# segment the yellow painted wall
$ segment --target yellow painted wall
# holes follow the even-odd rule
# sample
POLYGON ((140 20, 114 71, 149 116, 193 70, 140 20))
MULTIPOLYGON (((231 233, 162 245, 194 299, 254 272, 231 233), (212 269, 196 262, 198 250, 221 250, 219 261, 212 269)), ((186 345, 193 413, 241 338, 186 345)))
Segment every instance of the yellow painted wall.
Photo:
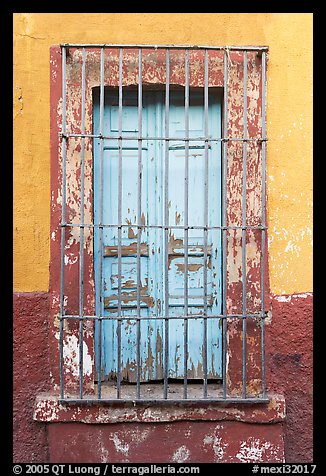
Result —
POLYGON ((277 294, 288 294, 312 291, 312 19, 312 14, 305 13, 289 14, 270 13, 266 14, 172 13, 50 14, 15 13, 13 18, 14 24, 14 291, 47 291, 49 282, 50 171, 49 88, 49 49, 51 45, 70 42, 109 43, 192 44, 215 45, 269 45, 267 115, 267 132, 269 139, 267 148, 268 208, 270 275, 271 292, 277 294))

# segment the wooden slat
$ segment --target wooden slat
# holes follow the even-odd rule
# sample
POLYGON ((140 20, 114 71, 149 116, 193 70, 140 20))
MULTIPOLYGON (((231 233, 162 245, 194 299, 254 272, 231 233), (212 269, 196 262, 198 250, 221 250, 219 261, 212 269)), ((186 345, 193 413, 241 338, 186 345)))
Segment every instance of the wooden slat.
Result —
MULTIPOLYGON (((137 243, 133 243, 129 245, 121 246, 121 255, 122 257, 131 256, 137 256, 137 243)), ((118 257, 118 246, 104 246, 104 257, 118 257)), ((140 250, 140 256, 143 256, 148 257, 149 255, 149 248, 147 244, 145 243, 141 243, 140 250)))
MULTIPOLYGON (((121 309, 137 309, 137 297, 135 292, 130 293, 122 293, 121 298, 121 309)), ((109 297, 104 297, 104 309, 118 309, 118 295, 112 295, 109 297)), ((154 305, 154 301, 152 297, 147 294, 141 294, 140 299, 140 308, 152 308, 154 305)))
MULTIPOLYGON (((189 245, 188 248, 188 256, 204 256, 204 246, 202 245, 189 245)), ((179 255, 183 256, 184 254, 184 245, 179 245, 169 243, 168 254, 171 255, 179 255)), ((208 246, 207 249, 207 256, 211 256, 212 252, 212 246, 208 246)))

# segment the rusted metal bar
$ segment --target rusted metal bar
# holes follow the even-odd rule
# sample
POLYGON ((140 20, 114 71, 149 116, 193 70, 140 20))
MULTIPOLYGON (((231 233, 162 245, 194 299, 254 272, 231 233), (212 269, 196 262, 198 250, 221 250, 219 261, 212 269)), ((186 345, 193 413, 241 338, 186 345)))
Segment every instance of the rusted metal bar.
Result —
MULTIPOLYGON (((246 316, 247 308, 247 287, 246 283, 247 275, 247 269, 246 262, 247 258, 246 247, 246 216, 247 208, 246 204, 247 186, 247 144, 246 140, 243 143, 243 170, 242 193, 242 227, 243 225, 242 234, 242 314, 246 316)), ((247 371, 247 323, 245 317, 242 322, 242 331, 243 337, 242 341, 243 345, 242 366, 242 370, 243 398, 246 398, 247 390, 246 391, 247 371)), ((243 80, 244 96, 244 101, 243 105, 244 111, 243 115, 244 131, 244 139, 247 139, 247 51, 243 51, 243 60, 244 76, 243 80)))
POLYGON ((208 49, 205 50, 204 69, 204 119, 205 139, 205 143, 204 188, 204 265, 203 271, 204 275, 203 277, 204 295, 204 312, 203 345, 203 397, 207 399, 207 374, 208 376, 207 367, 207 314, 208 310, 207 301, 207 260, 208 252, 207 248, 208 244, 208 228, 207 230, 208 222, 208 140, 208 101, 209 103, 208 94, 208 49))
MULTIPOLYGON (((123 93, 122 80, 123 50, 121 47, 119 54, 119 88, 118 111, 118 122, 119 136, 118 145, 119 149, 118 154, 118 224, 118 317, 121 318, 121 289, 122 285, 121 281, 122 271, 122 226, 121 228, 122 220, 122 141, 121 137, 122 133, 122 97, 123 93)), ((122 378, 121 363, 121 319, 118 319, 117 330, 117 337, 118 341, 117 350, 118 355, 117 364, 117 398, 121 399, 121 382, 122 378)))
MULTIPOLYGON (((254 137, 245 139, 242 137, 237 137, 221 138, 215 137, 205 138, 205 136, 191 137, 188 138, 180 136, 176 137, 172 136, 168 138, 171 141, 177 141, 181 142, 186 140, 190 142, 207 141, 208 143, 215 142, 223 142, 227 140, 229 142, 235 141, 244 142, 267 142, 269 138, 254 137)), ((133 135, 123 136, 118 134, 116 135, 103 135, 102 137, 107 140, 115 141, 120 138, 126 141, 132 141, 139 140, 139 136, 131 136, 133 135)), ((59 133, 59 137, 74 138, 84 137, 87 138, 101 138, 100 134, 91 134, 69 133, 59 133)), ((141 139, 145 140, 162 141, 166 140, 166 137, 160 136, 142 136, 141 139)), ((198 148, 198 144, 197 146, 192 146, 197 148, 198 148)), ((189 145, 189 149, 193 148, 189 145)))
POLYGON ((265 363, 265 297, 266 183, 266 59, 267 47, 246 47, 222 46, 218 47, 190 45, 111 45, 63 44, 62 49, 62 131, 59 135, 62 145, 62 213, 61 224, 60 321, 60 398, 62 402, 121 402, 122 358, 121 325, 124 320, 136 320, 136 402, 152 402, 190 403, 198 400, 188 399, 188 319, 201 319, 203 323, 203 402, 266 402, 265 363), (117 315, 111 317, 103 305, 103 262, 99 263, 96 316, 84 315, 84 234, 87 227, 99 231, 101 257, 118 256, 118 280, 117 315), (153 137, 143 136, 142 123, 142 49, 164 49, 166 54, 165 117, 165 132, 153 137), (144 305, 144 296, 141 292, 141 256, 148 256, 148 245, 141 242, 142 229, 164 229, 165 268, 164 273, 164 295, 165 303, 163 316, 141 316, 141 309, 144 305), (164 141, 165 147, 164 174, 164 225, 146 225, 141 223, 142 189, 142 145, 144 140, 164 141), (164 319, 164 380, 162 401, 141 398, 141 320, 164 319), (122 133, 123 48, 137 48, 139 70, 138 93, 138 135, 125 137, 122 133), (228 137, 228 60, 230 50, 243 52, 244 86, 244 128, 243 137, 228 137), (185 130, 184 137, 169 137, 170 66, 170 49, 185 51, 185 95, 184 100, 185 130), (87 138, 100 138, 100 206, 99 223, 84 224, 85 142, 87 138), (218 138, 208 137, 209 78, 209 50, 220 50, 224 52, 224 63, 223 136, 218 138), (123 140, 138 140, 138 178, 137 221, 134 225, 122 223, 122 182, 123 178, 122 155, 123 140), (81 128, 81 134, 67 133, 66 106, 67 83, 66 78, 67 47, 82 47, 81 128), (65 232, 67 227, 79 227, 80 249, 79 274, 79 315, 64 315, 65 232), (204 50, 204 137, 189 137, 189 109, 190 98, 189 75, 189 50, 204 50), (104 48, 119 48, 119 82, 118 135, 104 135, 104 48), (172 141, 178 141, 185 150, 184 201, 184 225, 169 225, 169 146, 172 141), (192 147, 191 140, 204 142, 204 224, 200 226, 189 226, 189 155, 192 147), (238 314, 228 314, 227 303, 227 247, 229 230, 242 230, 242 312, 238 314), (247 209, 246 205, 247 183, 247 142, 262 143, 262 185, 261 196, 262 216, 260 225, 247 225, 247 209), (242 225, 227 225, 228 179, 228 144, 231 140, 243 143, 242 210, 242 225), (80 223, 66 223, 66 180, 67 140, 71 138, 81 138, 81 175, 80 223), (87 47, 100 49, 100 134, 85 134, 86 94, 86 51, 87 47), (262 124, 261 137, 248 137, 247 114, 248 51, 259 51, 262 63, 262 124), (243 393, 242 398, 231 399, 227 396, 227 321, 233 318, 242 319, 243 344, 242 353, 242 375, 243 393), (103 185, 104 149, 104 140, 117 140, 118 158, 118 224, 103 223, 103 185), (64 399, 64 366, 63 359, 65 319, 79 319, 79 399, 64 399), (102 399, 101 381, 102 350, 102 320, 117 321, 117 399, 102 399), (247 314, 247 256, 246 243, 248 230, 261 230, 261 312, 247 314), (211 251, 208 246, 208 230, 220 230, 222 241, 222 313, 208 316, 208 281, 207 260, 211 251), (182 319, 184 324, 183 346, 184 362, 183 399, 169 399, 169 319, 182 319), (262 398, 247 398, 247 318, 259 319, 261 323, 262 398), (98 326, 98 385, 97 398, 90 399, 84 395, 83 366, 83 325, 85 320, 93 320, 98 326), (222 319, 222 397, 208 398, 208 346, 207 325, 210 318, 222 319), (212 143, 221 143, 222 150, 222 225, 208 226, 209 149, 212 143), (184 255, 184 314, 180 316, 169 316, 169 255, 184 255), (189 256, 198 256, 203 258, 205 264, 203 270, 204 289, 202 299, 203 314, 189 314, 188 282, 189 256), (132 316, 122 316, 122 309, 129 308, 123 303, 122 282, 122 257, 132 255, 137 257, 137 288, 134 295, 137 306, 137 314, 132 316), (169 245, 169 232, 173 229, 182 229, 184 233, 184 246, 173 250, 169 245), (118 246, 103 246, 103 228, 118 228, 118 246), (122 245, 122 233, 125 227, 137 227, 137 242, 126 247, 122 245), (189 229, 203 230, 203 248, 189 247, 189 229))
MULTIPOLYGON (((240 225, 216 226, 198 226, 188 225, 188 229, 194 229, 203 230, 207 228, 207 230, 240 230, 244 229, 249 230, 266 230, 268 226, 256 225, 251 225, 253 226, 247 225, 245 228, 240 225)), ((139 227, 144 229, 148 228, 173 229, 184 229, 184 226, 180 225, 147 225, 143 224, 139 227)), ((118 228, 119 226, 122 228, 126 227, 129 228, 136 228, 139 226, 136 224, 131 224, 122 224, 121 225, 115 224, 103 224, 102 227, 105 228, 118 228)), ((59 225, 66 227, 79 227, 80 225, 76 223, 66 223, 63 225, 59 225)), ((86 224, 85 222, 84 227, 88 227, 91 228, 98 227, 101 225, 93 224, 86 224)))
POLYGON ((112 44, 102 43, 94 44, 88 43, 84 44, 80 43, 64 43, 59 45, 62 47, 71 48, 114 48, 133 49, 137 48, 146 49, 171 49, 194 50, 209 50, 250 51, 268 51, 268 46, 236 46, 232 45, 228 46, 196 45, 183 45, 167 44, 163 45, 147 44, 112 44))
MULTIPOLYGON (((265 398, 266 390, 266 380, 265 357, 265 242, 266 236, 265 232, 266 220, 266 143, 264 140, 262 143, 262 226, 263 226, 261 238, 262 238, 261 249, 261 311, 262 315, 261 326, 261 341, 262 363, 262 394, 265 398)), ((266 134, 266 54, 265 50, 262 54, 262 138, 265 138, 266 134)))
MULTIPOLYGON (((222 330, 222 370, 223 392, 223 397, 227 398, 227 384, 226 380, 227 364, 227 290, 227 229, 223 227, 222 236, 222 248, 223 246, 222 256, 223 260, 222 265, 222 295, 223 293, 222 302, 223 313, 222 330)), ((222 223, 224 227, 227 227, 227 156, 228 152, 227 145, 227 140, 223 140, 222 158, 223 166, 222 191, 222 223)), ((227 139, 228 133, 228 56, 227 51, 224 51, 224 81, 223 104, 223 138, 227 139)))
MULTIPOLYGON (((140 242, 141 244, 141 207, 142 173, 142 138, 141 140, 142 132, 142 49, 139 49, 139 62, 138 69, 139 67, 138 80, 138 131, 139 135, 138 144, 138 181, 137 192, 138 196, 137 201, 138 202, 137 207, 138 228, 137 237, 137 316, 140 317, 140 301, 141 279, 140 242)), ((140 346, 141 333, 140 322, 138 318, 137 323, 137 351, 136 355, 137 373, 137 386, 136 391, 137 399, 140 399, 140 381, 141 369, 140 346)))
MULTIPOLYGON (((168 205, 169 191, 169 126, 170 77, 170 53, 168 49, 166 51, 166 77, 165 100, 165 153, 164 176, 164 241, 165 256, 164 277, 164 291, 165 315, 169 316, 169 281, 168 277, 169 263, 169 209, 168 205)), ((163 393, 164 399, 168 399, 168 388, 169 366, 169 318, 165 317, 164 348, 164 386, 163 393)))
MULTIPOLYGON (((80 197, 80 238, 79 236, 80 246, 79 273, 79 314, 80 318, 79 327, 79 380, 80 398, 83 399, 83 325, 84 303, 84 225, 84 193, 85 171, 85 137, 82 137, 81 142, 81 165, 80 178, 81 182, 80 197)), ((82 50, 82 67, 81 90, 81 130, 82 134, 85 134, 85 105, 86 83, 86 51, 84 47, 82 50)))
MULTIPOLYGON (((101 134, 100 143, 100 168, 99 172, 100 178, 99 177, 100 185, 99 210, 99 239, 100 257, 104 256, 103 255, 103 195, 104 189, 103 185, 104 176, 103 171, 104 149, 104 141, 103 137, 104 127, 104 49, 101 47, 100 66, 100 136, 101 134)), ((102 377, 102 319, 99 318, 98 325, 98 346, 97 350, 98 362, 98 398, 101 399, 102 377)), ((98 287, 96 295, 97 297, 97 309, 100 317, 103 313, 102 306, 103 280, 103 262, 101 257, 98 264, 98 287)))
MULTIPOLYGON (((184 256, 184 314, 188 315, 188 223, 189 201, 189 140, 188 142, 189 134, 189 52, 187 49, 185 52, 185 135, 186 139, 185 144, 185 167, 184 190, 184 245, 185 249, 184 256)), ((187 399, 187 375, 188 353, 188 321, 185 317, 184 322, 184 398, 187 399)))
MULTIPOLYGON (((133 399, 129 398, 124 400, 124 402, 129 403, 133 405, 151 404, 152 405, 165 405, 168 403, 172 405, 178 404, 191 405, 198 405, 199 399, 169 399, 165 400, 161 399, 133 399)), ((99 400, 95 398, 90 398, 81 400, 74 398, 68 399, 70 398, 61 399, 60 397, 57 402, 64 404, 93 404, 102 403, 107 405, 121 403, 121 400, 117 399, 104 399, 99 400)), ((227 404, 268 404, 271 400, 268 398, 227 398, 227 404)), ((208 404, 221 403, 225 404, 226 400, 223 398, 208 398, 204 400, 200 400, 201 406, 203 403, 208 404)))
MULTIPOLYGON (((93 315, 83 315, 84 322, 86 320, 96 320, 100 319, 105 320, 146 320, 154 320, 152 319, 163 320, 167 319, 170 320, 180 320, 180 316, 162 315, 164 316, 141 316, 140 318, 134 315, 125 315, 120 317, 114 316, 105 315, 101 316, 93 315)), ((262 317, 261 313, 254 313, 245 315, 239 314, 229 314, 226 316, 222 314, 213 314, 208 316, 208 319, 238 319, 243 319, 248 318, 253 319, 260 320, 262 317)), ((189 319, 200 319, 204 316, 201 314, 189 314, 185 316, 181 316, 189 319)), ((61 320, 65 320, 67 319, 78 320, 79 319, 79 315, 67 315, 58 318, 61 320)))
MULTIPOLYGON (((61 235, 60 258, 61 263, 60 278, 60 317, 65 315, 64 303, 65 277, 65 241, 66 219, 66 164, 67 142, 67 138, 63 136, 62 139, 62 201, 61 224, 61 235)), ((62 49, 62 133, 66 134, 66 58, 66 49, 64 46, 62 49)), ((60 324, 60 395, 62 399, 64 396, 64 370, 63 357, 64 335, 64 323, 61 319, 60 324)))

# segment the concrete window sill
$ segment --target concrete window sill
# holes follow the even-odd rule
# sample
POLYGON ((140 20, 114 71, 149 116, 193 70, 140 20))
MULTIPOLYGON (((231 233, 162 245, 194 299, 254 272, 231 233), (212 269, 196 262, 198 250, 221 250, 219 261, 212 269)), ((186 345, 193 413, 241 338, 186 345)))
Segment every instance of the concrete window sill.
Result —
POLYGON ((279 423, 285 421, 285 400, 283 395, 268 394, 270 401, 266 403, 220 403, 204 403, 200 402, 192 403, 160 404, 125 402, 111 404, 106 402, 86 404, 74 403, 59 403, 59 395, 46 393, 41 393, 36 398, 34 412, 34 420, 40 422, 54 423, 63 422, 76 422, 92 424, 99 424, 129 422, 170 422, 183 420, 192 421, 238 421, 250 423, 279 423))

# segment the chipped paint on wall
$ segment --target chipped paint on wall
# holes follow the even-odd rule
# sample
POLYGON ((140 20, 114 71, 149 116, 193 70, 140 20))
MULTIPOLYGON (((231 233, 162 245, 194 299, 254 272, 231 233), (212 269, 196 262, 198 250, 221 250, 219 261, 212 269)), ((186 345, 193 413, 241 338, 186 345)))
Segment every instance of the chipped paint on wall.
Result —
POLYGON ((120 439, 117 433, 114 433, 112 437, 112 439, 114 443, 115 448, 118 453, 122 453, 124 456, 128 456, 129 454, 129 446, 127 443, 123 443, 120 439))
POLYGON ((277 463, 284 463, 284 444, 282 438, 282 425, 258 425, 254 426, 232 421, 228 421, 221 425, 217 425, 215 421, 197 422, 179 421, 170 425, 164 424, 142 424, 143 432, 150 430, 151 437, 141 441, 133 436, 138 434, 141 427, 131 423, 100 427, 96 425, 79 425, 79 430, 84 436, 76 441, 75 435, 76 429, 76 422, 60 426, 55 424, 49 425, 49 429, 51 445, 51 460, 58 462, 62 462, 69 457, 70 462, 81 461, 79 462, 94 461, 101 459, 99 452, 105 448, 105 455, 110 454, 110 463, 139 462, 173 463, 238 462, 246 461, 252 463, 260 462, 277 463), (62 445, 62 441, 70 441, 70 445, 62 445), (99 434, 104 444, 99 445, 99 434))
POLYGON ((298 293, 300 294, 284 295, 275 295, 274 298, 275 299, 279 302, 288 302, 286 303, 293 301, 298 298, 301 298, 306 299, 310 297, 311 298, 313 294, 311 293, 298 293))
POLYGON ((241 441, 239 451, 236 455, 236 459, 240 462, 245 463, 256 463, 266 461, 266 457, 265 455, 266 451, 268 451, 275 454, 279 453, 279 448, 273 448, 272 444, 268 441, 263 441, 258 438, 249 437, 246 441, 241 441))
POLYGON ((223 437, 221 433, 220 435, 220 430, 223 430, 223 425, 218 424, 215 428, 215 431, 206 435, 203 441, 203 444, 212 446, 213 449, 215 462, 220 462, 224 461, 226 452, 229 445, 227 442, 223 441, 223 437))
MULTIPOLYGON (((165 407, 158 405, 144 406, 134 406, 129 403, 118 407, 113 412, 111 407, 107 407, 98 403, 91 406, 78 405, 64 406, 59 403, 58 396, 46 393, 37 395, 34 407, 34 420, 39 421, 53 421, 68 422, 72 420, 82 423, 95 424, 113 424, 125 422, 152 423, 173 422, 185 419, 189 421, 211 421, 218 420, 219 424, 215 426, 214 432, 210 434, 210 439, 208 443, 213 441, 214 437, 223 427, 222 421, 232 420, 247 423, 279 423, 285 421, 285 400, 283 396, 275 394, 270 394, 270 400, 268 404, 244 405, 225 407, 210 405, 204 407, 200 405, 189 408, 178 406, 165 407)), ((140 440, 150 437, 150 433, 144 431, 134 439, 140 440)), ((188 438, 192 434, 188 432, 188 438)))
POLYGON ((190 456, 190 451, 184 444, 176 449, 172 457, 172 461, 175 463, 186 463, 190 456))
MULTIPOLYGON (((77 338, 74 334, 66 337, 63 348, 63 357, 65 369, 65 373, 67 374, 71 373, 73 377, 79 377, 79 343, 77 338)), ((88 347, 84 339, 83 344, 83 375, 88 376, 92 375, 93 369, 93 360, 91 356, 88 351, 88 347)))

